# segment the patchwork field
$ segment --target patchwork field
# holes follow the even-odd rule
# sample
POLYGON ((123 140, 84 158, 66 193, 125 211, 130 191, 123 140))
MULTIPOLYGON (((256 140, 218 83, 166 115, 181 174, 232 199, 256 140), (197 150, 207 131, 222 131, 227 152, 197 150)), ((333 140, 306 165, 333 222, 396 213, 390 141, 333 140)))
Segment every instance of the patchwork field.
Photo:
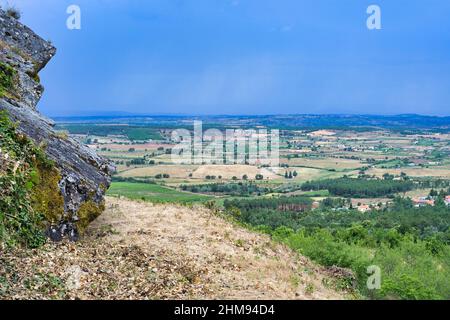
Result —
POLYGON ((435 167, 433 168, 412 168, 390 169, 383 169, 373 168, 367 171, 367 174, 374 175, 378 177, 382 177, 386 173, 394 175, 399 175, 403 172, 412 177, 436 177, 450 179, 450 169, 446 167, 435 167))
POLYGON ((348 159, 330 158, 317 159, 305 158, 293 158, 289 159, 282 159, 281 162, 292 166, 315 168, 323 169, 348 170, 354 170, 363 167, 364 165, 363 163, 357 160, 348 159))
POLYGON ((234 177, 241 179, 246 174, 250 180, 255 179, 256 175, 259 174, 263 175, 264 179, 276 179, 280 177, 274 172, 266 168, 259 168, 255 166, 247 165, 203 165, 196 169, 193 173, 193 179, 203 179, 207 176, 214 176, 218 177, 220 176, 224 179, 230 180, 234 177))

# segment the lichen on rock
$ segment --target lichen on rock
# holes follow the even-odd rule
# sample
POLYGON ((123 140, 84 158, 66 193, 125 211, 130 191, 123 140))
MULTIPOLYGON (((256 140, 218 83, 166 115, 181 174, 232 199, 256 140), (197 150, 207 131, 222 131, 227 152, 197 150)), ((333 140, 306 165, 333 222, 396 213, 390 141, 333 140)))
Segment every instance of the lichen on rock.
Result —
POLYGON ((42 115, 36 110, 36 106, 42 95, 44 90, 39 78, 38 73, 50 60, 55 55, 56 51, 52 44, 44 40, 17 20, 7 15, 4 11, 0 9, 0 111, 6 112, 11 122, 17 124, 17 133, 23 135, 37 147, 44 152, 46 157, 53 165, 38 164, 32 174, 31 178, 35 183, 33 188, 29 190, 31 203, 34 209, 42 214, 48 224, 55 224, 52 230, 75 231, 82 230, 94 219, 100 214, 103 209, 105 193, 110 184, 110 177, 115 168, 109 161, 99 156, 92 150, 71 138, 54 130, 54 122, 42 115))
POLYGON ((48 165, 39 163, 33 175, 34 185, 30 193, 33 208, 44 215, 46 221, 51 224, 54 225, 58 224, 64 215, 64 199, 59 188, 59 181, 61 180, 61 176, 58 170, 52 165, 48 165))

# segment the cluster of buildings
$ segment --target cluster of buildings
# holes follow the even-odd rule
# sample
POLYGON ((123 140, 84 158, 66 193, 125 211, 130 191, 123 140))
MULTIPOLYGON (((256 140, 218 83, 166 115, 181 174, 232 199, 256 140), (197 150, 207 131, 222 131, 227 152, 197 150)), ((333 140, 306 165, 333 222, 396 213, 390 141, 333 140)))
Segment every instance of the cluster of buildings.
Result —
MULTIPOLYGON (((412 200, 416 208, 417 207, 430 206, 434 206, 435 204, 435 200, 430 198, 431 197, 420 197, 412 199, 412 200)), ((450 196, 446 196, 444 200, 447 206, 450 206, 450 196)))
POLYGON ((417 207, 430 206, 434 206, 435 204, 435 200, 428 197, 420 197, 416 198, 413 198, 412 200, 416 208, 417 207))
POLYGON ((357 210, 362 213, 364 213, 368 212, 372 210, 371 206, 370 206, 366 204, 361 204, 357 206, 357 210))
MULTIPOLYGON (((361 213, 366 213, 375 210, 379 210, 386 206, 392 202, 382 202, 377 205, 373 204, 369 204, 359 203, 356 206, 355 204, 351 207, 344 206, 340 208, 334 208, 331 210, 337 211, 350 210, 352 207, 361 213)), ((412 201, 415 207, 420 208, 418 207, 435 206, 436 200, 428 196, 426 197, 421 197, 413 198, 412 201)), ((312 205, 312 210, 320 208, 320 202, 316 201, 312 205)), ((450 207, 450 194, 444 198, 445 204, 450 207)))

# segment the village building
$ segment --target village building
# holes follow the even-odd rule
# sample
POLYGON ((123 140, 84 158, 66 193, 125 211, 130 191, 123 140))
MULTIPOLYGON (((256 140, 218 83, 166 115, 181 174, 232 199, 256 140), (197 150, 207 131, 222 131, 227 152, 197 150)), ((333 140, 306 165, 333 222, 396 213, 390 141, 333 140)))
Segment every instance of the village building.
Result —
POLYGON ((446 205, 450 206, 450 195, 445 197, 445 201, 446 205))
POLYGON ((435 200, 431 199, 430 199, 427 197, 418 197, 420 198, 416 198, 412 199, 413 203, 414 203, 415 207, 421 207, 429 205, 430 206, 434 206, 435 204, 435 200))
POLYGON ((362 213, 367 213, 365 212, 371 211, 371 207, 369 205, 363 204, 361 206, 360 204, 357 208, 358 211, 362 213))

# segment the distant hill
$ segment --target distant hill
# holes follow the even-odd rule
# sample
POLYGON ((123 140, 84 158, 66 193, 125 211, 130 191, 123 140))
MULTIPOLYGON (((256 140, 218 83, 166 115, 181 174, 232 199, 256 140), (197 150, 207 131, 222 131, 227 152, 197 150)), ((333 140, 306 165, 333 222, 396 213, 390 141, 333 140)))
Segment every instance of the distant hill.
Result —
POLYGON ((54 120, 58 123, 124 123, 136 125, 158 126, 177 127, 175 126, 185 125, 194 120, 201 120, 209 126, 226 127, 244 127, 265 126, 270 128, 301 129, 331 128, 336 129, 352 128, 367 129, 380 128, 402 130, 422 129, 446 131, 450 131, 450 117, 429 116, 413 114, 395 115, 335 115, 331 114, 323 115, 266 115, 248 116, 244 115, 228 116, 199 116, 177 115, 117 115, 105 115, 70 117, 55 117, 54 120))

